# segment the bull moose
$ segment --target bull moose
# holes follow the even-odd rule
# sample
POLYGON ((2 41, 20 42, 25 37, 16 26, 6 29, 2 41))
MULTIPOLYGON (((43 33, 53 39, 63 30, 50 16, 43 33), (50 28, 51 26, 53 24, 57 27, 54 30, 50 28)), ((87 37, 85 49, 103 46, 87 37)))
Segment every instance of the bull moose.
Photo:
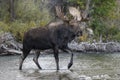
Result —
MULTIPOLYGON (((21 57, 21 61, 19 66, 19 70, 23 69, 22 68, 22 66, 23 62, 29 53, 32 49, 37 50, 41 50, 52 49, 54 54, 56 65, 56 69, 59 70, 59 49, 60 49, 66 52, 70 52, 71 51, 68 46, 68 43, 72 41, 75 37, 81 35, 82 33, 82 31, 79 25, 79 22, 81 21, 73 20, 69 20, 62 14, 61 9, 58 5, 56 8, 56 10, 58 17, 59 17, 63 20, 62 22, 58 21, 54 22, 51 22, 44 27, 40 27, 32 29, 28 31, 24 34, 23 43, 23 53, 21 57)), ((35 53, 35 55, 33 59, 33 60, 39 69, 42 69, 38 62, 38 58, 40 54, 41 53, 35 53)), ((73 53, 71 53, 71 57, 70 62, 68 65, 68 69, 72 66, 73 62, 73 53)))

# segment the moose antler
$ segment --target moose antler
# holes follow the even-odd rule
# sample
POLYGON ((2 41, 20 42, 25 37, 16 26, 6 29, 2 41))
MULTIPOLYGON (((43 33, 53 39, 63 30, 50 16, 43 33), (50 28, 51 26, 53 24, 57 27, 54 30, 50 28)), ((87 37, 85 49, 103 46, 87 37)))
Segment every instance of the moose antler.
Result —
POLYGON ((86 7, 84 11, 82 12, 75 7, 74 7, 69 6, 68 10, 69 8, 69 12, 74 18, 74 20, 81 21, 88 21, 89 19, 88 20, 89 9, 90 1, 92 0, 86 0, 86 7))
POLYGON ((55 8, 57 17, 63 20, 64 21, 68 21, 70 20, 66 17, 68 16, 65 16, 60 5, 59 5, 55 6, 55 8))
MULTIPOLYGON (((68 8, 69 12, 74 18, 74 20, 79 21, 88 21, 89 20, 88 17, 89 9, 90 1, 92 0, 86 0, 86 7, 84 11, 82 12, 78 9, 76 7, 70 6, 68 8)), ((64 10, 63 12, 62 6, 63 5, 59 4, 55 6, 56 13, 57 17, 64 21, 70 21, 67 16, 64 15, 64 10)))
POLYGON ((81 18, 81 13, 77 8, 73 7, 69 7, 68 10, 69 8, 69 12, 74 18, 74 20, 81 21, 82 17, 81 18))

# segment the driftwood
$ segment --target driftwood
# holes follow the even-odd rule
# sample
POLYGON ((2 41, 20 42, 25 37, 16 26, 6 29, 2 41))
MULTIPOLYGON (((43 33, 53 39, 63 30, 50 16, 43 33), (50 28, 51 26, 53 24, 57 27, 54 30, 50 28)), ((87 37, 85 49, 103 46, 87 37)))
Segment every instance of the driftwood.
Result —
POLYGON ((22 54, 22 51, 14 49, 8 48, 3 44, 1 47, 1 54, 0 55, 4 55, 13 54, 22 54))
POLYGON ((13 35, 10 33, 4 33, 0 35, 0 55, 4 55, 13 54, 21 54, 22 52, 21 53, 22 44, 18 43, 15 39, 13 35))

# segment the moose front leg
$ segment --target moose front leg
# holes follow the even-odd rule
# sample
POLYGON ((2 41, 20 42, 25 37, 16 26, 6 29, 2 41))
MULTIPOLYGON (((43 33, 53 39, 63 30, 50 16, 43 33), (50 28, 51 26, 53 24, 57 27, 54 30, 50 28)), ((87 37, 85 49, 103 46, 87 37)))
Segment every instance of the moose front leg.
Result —
POLYGON ((71 49, 67 47, 66 49, 60 49, 63 51, 71 54, 71 56, 70 61, 68 65, 68 69, 70 69, 70 68, 73 64, 73 53, 71 49))
POLYGON ((71 57, 70 61, 68 65, 68 69, 70 69, 70 68, 73 64, 73 53, 71 53, 71 57))
POLYGON ((56 65, 57 70, 59 70, 59 51, 58 47, 55 47, 54 50, 54 54, 56 65))

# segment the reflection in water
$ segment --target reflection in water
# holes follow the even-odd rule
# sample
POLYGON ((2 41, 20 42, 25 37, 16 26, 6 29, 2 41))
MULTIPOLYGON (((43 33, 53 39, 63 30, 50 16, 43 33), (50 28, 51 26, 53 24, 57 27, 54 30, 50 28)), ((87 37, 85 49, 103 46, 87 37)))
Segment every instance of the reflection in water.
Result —
POLYGON ((60 71, 56 72, 56 66, 54 58, 52 54, 43 54, 39 59, 40 64, 43 69, 44 70, 39 70, 32 60, 33 58, 32 54, 31 56, 30 54, 27 59, 25 61, 23 65, 23 70, 21 71, 18 70, 19 62, 19 57, 21 56, 0 56, 0 80, 36 80, 76 80, 79 78, 82 80, 84 77, 84 80, 87 80, 89 77, 89 80, 120 80, 120 53, 110 53, 112 54, 104 53, 75 53, 74 58, 74 63, 71 69, 71 71, 67 70, 67 65, 69 61, 70 57, 70 55, 68 54, 60 54, 60 71), (76 74, 77 72, 77 76, 76 74))
POLYGON ((76 78, 73 79, 73 77, 69 76, 73 74, 68 70, 62 70, 58 71, 54 70, 23 70, 25 71, 20 71, 20 75, 23 75, 20 77, 24 77, 24 79, 27 78, 29 78, 33 80, 75 80, 78 78, 74 79, 76 78))

